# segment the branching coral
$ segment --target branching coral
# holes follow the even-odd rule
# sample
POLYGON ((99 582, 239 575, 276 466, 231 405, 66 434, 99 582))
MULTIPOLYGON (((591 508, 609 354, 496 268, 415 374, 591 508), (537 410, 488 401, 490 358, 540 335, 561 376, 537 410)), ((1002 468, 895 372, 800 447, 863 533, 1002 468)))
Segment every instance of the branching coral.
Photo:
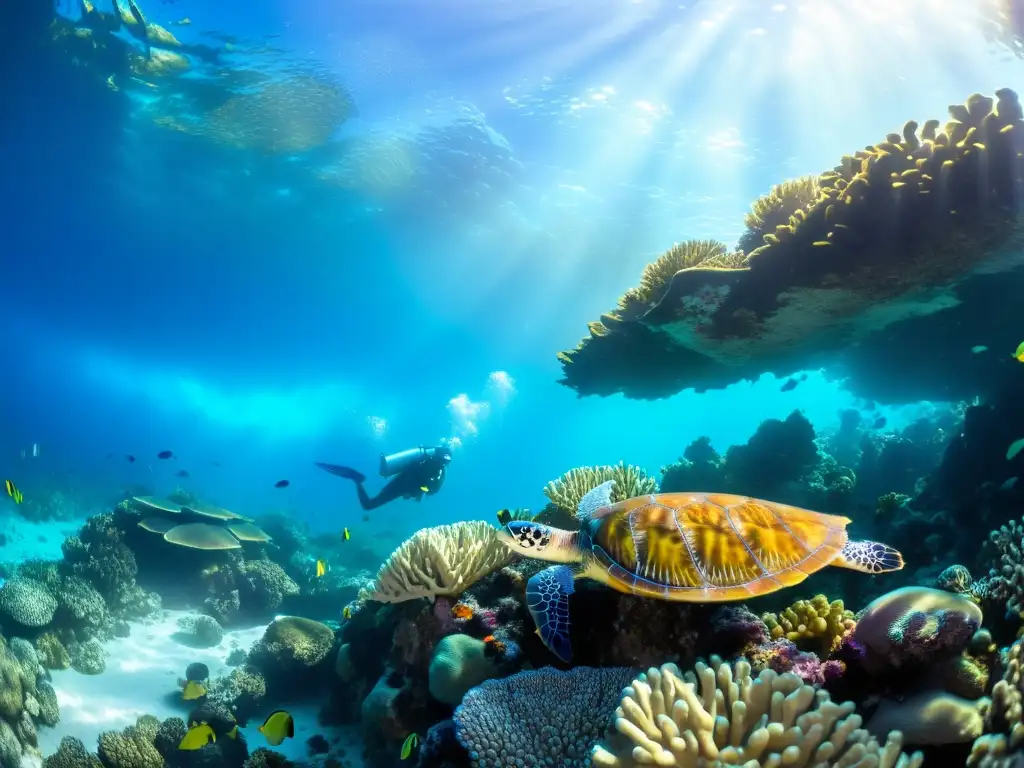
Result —
POLYGON ((968 766, 983 768, 1009 768, 1020 765, 1022 747, 1024 743, 1024 640, 1016 640, 1003 655, 1003 676, 993 687, 990 707, 986 720, 986 728, 990 733, 975 739, 968 762, 968 766))
POLYGON ((468 692, 455 712, 456 736, 467 751, 473 768, 504 768, 515 765, 556 765, 565 768, 583 768, 589 764, 587 752, 604 731, 623 690, 635 674, 630 669, 621 667, 578 667, 566 672, 547 667, 488 681, 468 692))
POLYGON ((987 582, 987 597, 1005 603, 1009 610, 1024 616, 1024 523, 1011 521, 989 534, 989 540, 998 552, 998 565, 991 570, 987 582))
POLYGON ((777 226, 789 226, 791 218, 798 209, 804 209, 816 202, 819 192, 818 179, 814 176, 807 176, 792 180, 788 180, 773 186, 769 192, 755 201, 744 221, 746 231, 740 238, 738 247, 745 255, 764 244, 766 234, 775 237, 777 226))
POLYGON ((772 638, 777 639, 784 638, 802 648, 814 650, 823 657, 837 649, 846 635, 853 630, 855 623, 854 614, 846 609, 842 600, 830 601, 824 594, 819 594, 808 600, 797 600, 780 614, 770 613, 763 614, 762 619, 768 628, 772 638))
POLYGON ((423 597, 456 596, 485 576, 509 563, 513 556, 492 525, 479 521, 470 521, 421 529, 392 553, 381 567, 373 583, 362 595, 368 599, 389 603, 396 603, 423 597))
POLYGON ((798 676, 765 670, 753 679, 748 662, 741 660, 732 665, 713 658, 710 666, 699 662, 694 672, 683 676, 673 664, 648 670, 626 689, 615 715, 615 729, 619 736, 593 748, 592 765, 620 768, 651 764, 691 768, 711 764, 758 766, 826 766, 900 768, 916 768, 924 762, 920 753, 909 757, 901 752, 902 738, 898 731, 889 734, 883 747, 863 729, 853 703, 834 704, 827 693, 804 684, 798 676))
POLYGON ((545 486, 544 493, 559 509, 571 515, 575 515, 579 502, 585 494, 600 484, 609 480, 613 480, 612 502, 658 492, 656 479, 647 476, 645 472, 638 467, 621 463, 614 465, 574 468, 545 486))

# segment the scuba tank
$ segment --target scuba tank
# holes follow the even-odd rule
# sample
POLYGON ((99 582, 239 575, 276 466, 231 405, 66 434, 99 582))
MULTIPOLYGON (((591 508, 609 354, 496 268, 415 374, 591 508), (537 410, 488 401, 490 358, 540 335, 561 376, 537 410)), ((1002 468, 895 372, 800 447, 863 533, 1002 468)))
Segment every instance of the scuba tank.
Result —
POLYGON ((391 477, 420 462, 433 456, 438 448, 426 448, 422 446, 389 455, 380 455, 380 475, 386 478, 391 477))

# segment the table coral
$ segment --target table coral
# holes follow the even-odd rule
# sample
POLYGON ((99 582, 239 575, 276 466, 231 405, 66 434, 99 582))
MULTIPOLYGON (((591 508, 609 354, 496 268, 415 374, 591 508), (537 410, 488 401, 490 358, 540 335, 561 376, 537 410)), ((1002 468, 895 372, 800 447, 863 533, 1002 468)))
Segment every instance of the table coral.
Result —
POLYGON ((737 764, 747 766, 839 766, 915 768, 923 763, 922 754, 906 755, 901 752, 902 738, 898 732, 889 734, 883 747, 861 727, 861 719, 851 702, 836 704, 827 693, 806 685, 795 675, 765 670, 753 679, 748 662, 741 659, 733 665, 713 658, 710 665, 698 663, 693 672, 683 676, 675 665, 668 664, 638 676, 624 692, 614 720, 614 736, 593 748, 592 765, 621 768, 652 764, 688 768, 711 764, 737 764))
POLYGON ((512 765, 557 765, 563 768, 583 768, 589 764, 588 752, 604 731, 626 685, 634 675, 631 669, 620 667, 578 667, 566 672, 548 667, 486 682, 467 693, 454 715, 457 739, 468 751, 472 768, 507 768, 512 765))
POLYGON ((613 502, 658 492, 656 479, 647 476, 645 472, 638 467, 621 462, 616 465, 585 467, 571 469, 559 478, 548 483, 543 490, 545 494, 561 511, 575 516, 580 501, 585 494, 602 483, 611 480, 613 484, 611 498, 613 502))
POLYGON ((839 647, 844 636, 853 630, 855 623, 854 614, 846 609, 842 600, 830 601, 824 594, 818 594, 809 600, 799 599, 779 614, 765 613, 762 618, 772 638, 777 639, 785 638, 800 647, 814 650, 824 657, 839 647))
POLYGON ((501 539, 496 528, 482 521, 469 521, 421 529, 396 549, 382 565, 372 585, 361 594, 364 598, 386 603, 397 603, 424 597, 457 596, 474 583, 496 570, 505 566, 513 559, 513 555, 501 539))

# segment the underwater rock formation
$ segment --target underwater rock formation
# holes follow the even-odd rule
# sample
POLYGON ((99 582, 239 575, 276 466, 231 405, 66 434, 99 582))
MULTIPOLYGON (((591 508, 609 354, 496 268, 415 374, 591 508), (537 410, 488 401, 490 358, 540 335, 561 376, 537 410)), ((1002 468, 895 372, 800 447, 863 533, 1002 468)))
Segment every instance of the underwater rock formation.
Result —
MULTIPOLYGON (((786 220, 761 236, 762 245, 724 264, 700 262, 667 277, 668 270, 646 269, 647 286, 627 292, 616 309, 590 324, 590 335, 573 350, 558 354, 565 374, 561 382, 583 395, 622 395, 644 399, 664 397, 691 387, 701 392, 769 372, 787 376, 821 354, 844 358, 853 375, 848 385, 865 396, 906 402, 918 399, 955 400, 985 390, 998 363, 993 356, 973 355, 963 333, 977 333, 1002 325, 992 313, 1014 299, 998 286, 1000 276, 1022 266, 1011 245, 1018 242, 1019 181, 1024 161, 1019 155, 1023 125, 1017 93, 1003 88, 992 98, 977 94, 949 107, 950 121, 907 122, 900 132, 842 159, 835 168, 818 176, 805 195, 769 193, 779 201, 755 206, 752 230, 760 235, 769 210, 786 207, 786 220), (956 343, 956 362, 935 351, 956 343), (971 283, 988 283, 979 291, 971 283)), ((1019 342, 1008 333, 993 341, 1011 349, 1019 342)), ((726 253, 725 247, 697 249, 693 251, 726 253)))

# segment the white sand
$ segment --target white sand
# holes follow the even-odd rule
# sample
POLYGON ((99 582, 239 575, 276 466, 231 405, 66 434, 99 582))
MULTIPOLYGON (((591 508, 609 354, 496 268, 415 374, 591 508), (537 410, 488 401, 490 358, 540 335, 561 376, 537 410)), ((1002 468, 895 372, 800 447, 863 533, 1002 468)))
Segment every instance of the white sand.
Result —
MULTIPOLYGON (((44 755, 54 754, 63 736, 77 736, 89 749, 95 749, 99 733, 133 724, 140 715, 151 714, 162 720, 172 716, 186 717, 191 707, 180 699, 179 678, 184 678, 186 666, 193 662, 203 662, 209 667, 211 678, 229 673, 232 668, 225 663, 228 654, 236 648, 248 649, 263 635, 264 626, 228 631, 218 647, 195 649, 178 643, 172 636, 177 630, 177 620, 188 613, 180 611, 164 611, 158 620, 150 624, 132 623, 130 637, 108 641, 104 646, 108 654, 105 672, 97 676, 82 675, 72 670, 52 671, 53 683, 59 703, 60 721, 55 728, 39 727, 39 746, 44 755)), ((318 732, 333 744, 337 738, 344 747, 352 766, 361 766, 357 729, 339 729, 320 726, 317 722, 318 704, 286 707, 295 720, 295 736, 273 749, 296 761, 307 760, 306 740, 318 732)), ((267 744, 258 729, 263 719, 259 717, 240 730, 252 751, 267 744)))

